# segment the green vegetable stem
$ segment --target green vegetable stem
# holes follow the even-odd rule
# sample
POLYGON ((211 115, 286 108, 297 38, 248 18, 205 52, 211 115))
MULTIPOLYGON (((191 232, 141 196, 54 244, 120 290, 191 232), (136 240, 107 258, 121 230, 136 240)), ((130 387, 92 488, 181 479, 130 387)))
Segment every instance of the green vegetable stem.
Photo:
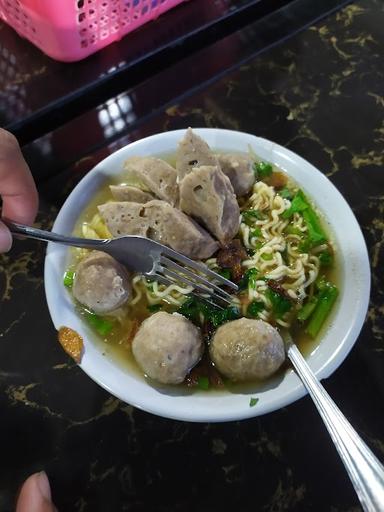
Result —
POLYGON ((313 312, 311 315, 310 320, 307 326, 306 331, 312 338, 316 337, 324 323, 326 319, 329 315, 336 300, 338 296, 338 290, 336 286, 330 283, 326 283, 320 290, 318 298, 317 303, 313 312))
POLYGON ((107 336, 112 330, 114 326, 114 323, 107 319, 99 316, 92 312, 85 312, 85 317, 87 321, 99 334, 103 336, 107 336))

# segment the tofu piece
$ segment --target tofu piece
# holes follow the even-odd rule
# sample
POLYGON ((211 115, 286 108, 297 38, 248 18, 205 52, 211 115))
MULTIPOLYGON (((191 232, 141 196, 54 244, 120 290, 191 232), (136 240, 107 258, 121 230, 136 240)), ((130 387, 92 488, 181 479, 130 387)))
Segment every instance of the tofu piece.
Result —
POLYGON ((178 197, 177 174, 176 170, 169 164, 161 159, 150 157, 132 157, 125 162, 124 169, 129 175, 134 177, 144 184, 147 189, 153 193, 156 197, 165 201, 174 206, 178 204, 178 197))
POLYGON ((186 214, 190 215, 207 228, 212 235, 219 240, 222 245, 226 245, 238 232, 240 224, 240 209, 230 181, 224 174, 219 167, 213 166, 202 166, 193 168, 192 172, 187 175, 180 184, 180 207, 186 214))

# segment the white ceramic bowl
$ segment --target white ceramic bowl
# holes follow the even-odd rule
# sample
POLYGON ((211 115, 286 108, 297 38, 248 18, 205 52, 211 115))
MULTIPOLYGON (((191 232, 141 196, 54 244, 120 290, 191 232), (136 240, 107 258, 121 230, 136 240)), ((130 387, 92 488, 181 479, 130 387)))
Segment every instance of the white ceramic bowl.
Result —
MULTIPOLYGON (((67 326, 77 331, 84 338, 85 350, 80 366, 91 378, 115 396, 136 407, 164 417, 188 421, 212 422, 237 420, 264 414, 288 405, 303 396, 306 392, 298 377, 291 371, 287 371, 283 378, 269 385, 259 392, 221 393, 197 391, 192 394, 167 393, 152 387, 137 375, 117 365, 113 359, 103 356, 101 348, 93 342, 91 332, 76 314, 68 292, 61 283, 68 258, 67 247, 49 243, 45 263, 45 286, 48 305, 55 327, 67 326), (256 396, 260 399, 255 407, 250 407, 250 396, 256 396)), ((365 243, 358 224, 350 208, 340 193, 325 176, 304 159, 276 143, 244 133, 219 129, 195 129, 197 133, 214 149, 229 151, 247 151, 249 144, 261 158, 276 164, 296 180, 316 203, 330 225, 340 252, 341 268, 341 291, 336 311, 318 347, 307 359, 312 369, 320 379, 328 377, 343 361, 356 341, 364 321, 368 306, 370 287, 370 267, 365 243)), ((137 155, 158 155, 174 152, 177 144, 184 134, 184 129, 152 136, 135 142, 121 149, 101 162, 77 185, 64 204, 52 229, 60 234, 70 234, 81 212, 106 179, 122 172, 123 162, 129 157, 137 155)))

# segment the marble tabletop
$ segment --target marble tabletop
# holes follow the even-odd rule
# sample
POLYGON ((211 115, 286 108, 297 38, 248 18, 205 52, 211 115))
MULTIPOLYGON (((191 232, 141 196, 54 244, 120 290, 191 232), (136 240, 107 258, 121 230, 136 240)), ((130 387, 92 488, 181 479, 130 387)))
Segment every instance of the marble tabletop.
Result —
MULTIPOLYGON (((0 512, 13 510, 15 496, 21 481, 34 471, 45 469, 51 480, 54 499, 60 511, 130 511, 139 512, 236 510, 277 512, 290 511, 356 512, 362 509, 332 443, 308 396, 281 410, 246 421, 217 424, 194 424, 163 419, 135 409, 110 395, 90 380, 60 347, 45 303, 43 273, 45 246, 29 241, 17 241, 9 254, 0 256, 0 470, 0 512)), ((367 243, 372 269, 372 288, 369 312, 361 334, 346 361, 323 384, 376 455, 384 461, 384 343, 384 290, 382 272, 384 261, 384 98, 383 94, 384 12, 381 0, 358 0, 251 60, 209 85, 146 118, 105 146, 99 145, 55 175, 39 180, 41 204, 37 225, 49 229, 62 202, 76 182, 102 157, 128 142, 156 132, 190 126, 221 127, 249 132, 275 141, 302 155, 327 175, 344 196, 355 213, 367 243)), ((41 140, 40 152, 48 151, 53 139, 41 140)), ((28 153, 33 168, 33 151, 28 153)))

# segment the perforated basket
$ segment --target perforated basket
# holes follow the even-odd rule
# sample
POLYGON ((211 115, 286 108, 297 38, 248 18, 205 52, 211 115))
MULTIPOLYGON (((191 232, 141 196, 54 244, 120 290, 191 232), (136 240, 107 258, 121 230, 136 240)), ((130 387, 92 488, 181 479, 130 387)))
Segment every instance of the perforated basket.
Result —
POLYGON ((0 0, 0 17, 20 34, 54 59, 62 61, 75 61, 80 60, 121 38, 145 23, 156 18, 161 14, 185 0, 0 0))

